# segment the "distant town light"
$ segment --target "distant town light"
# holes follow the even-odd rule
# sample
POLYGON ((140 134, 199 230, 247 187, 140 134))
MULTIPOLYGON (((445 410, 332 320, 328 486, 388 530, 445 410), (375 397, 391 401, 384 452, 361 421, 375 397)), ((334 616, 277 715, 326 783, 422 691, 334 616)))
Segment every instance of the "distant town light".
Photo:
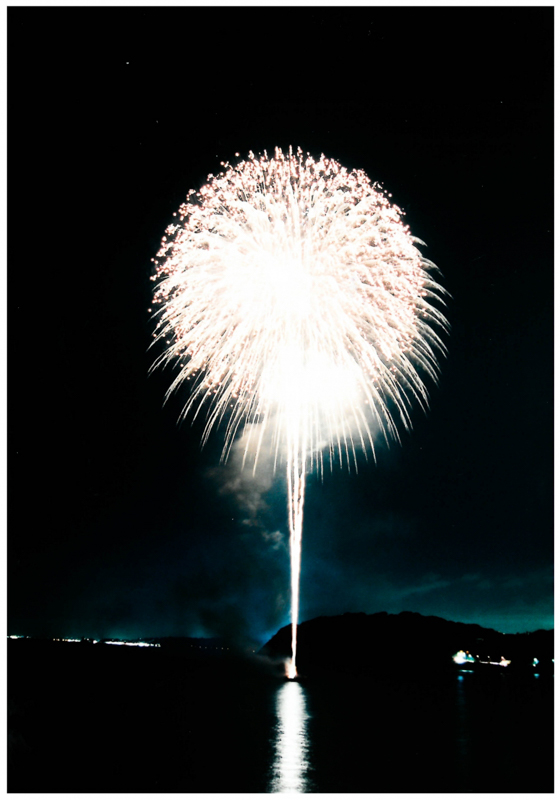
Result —
POLYGON ((142 647, 159 647, 162 646, 158 643, 152 643, 140 641, 132 641, 134 642, 115 640, 108 640, 104 643, 115 645, 133 646, 142 647))

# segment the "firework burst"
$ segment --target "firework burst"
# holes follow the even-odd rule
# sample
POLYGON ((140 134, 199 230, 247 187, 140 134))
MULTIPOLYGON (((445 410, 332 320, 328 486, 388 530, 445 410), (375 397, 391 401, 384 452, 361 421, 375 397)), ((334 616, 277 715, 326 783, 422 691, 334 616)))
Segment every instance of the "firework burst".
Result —
POLYGON ((192 190, 166 232, 156 259, 154 301, 158 306, 155 339, 167 344, 154 366, 174 361, 180 366, 167 394, 190 380, 193 386, 182 414, 208 409, 203 441, 223 419, 225 426, 224 459, 241 427, 255 434, 256 461, 265 442, 287 466, 292 571, 292 661, 290 672, 294 676, 305 475, 313 465, 322 470, 324 457, 355 463, 357 448, 373 451, 376 432, 398 440, 398 424, 410 428, 410 408, 415 401, 426 409, 428 400, 424 377, 437 381, 439 357, 445 350, 438 332, 447 328, 446 318, 435 304, 445 293, 432 277, 436 267, 422 256, 398 208, 390 202, 390 197, 361 170, 348 171, 337 162, 322 155, 318 161, 299 150, 285 154, 278 147, 273 158, 252 154, 235 166, 223 163, 223 170, 197 192, 192 190))

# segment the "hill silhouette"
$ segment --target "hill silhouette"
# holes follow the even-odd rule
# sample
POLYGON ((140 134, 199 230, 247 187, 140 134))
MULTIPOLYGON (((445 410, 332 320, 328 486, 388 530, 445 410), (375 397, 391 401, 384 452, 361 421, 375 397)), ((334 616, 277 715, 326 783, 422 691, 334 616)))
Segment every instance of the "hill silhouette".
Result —
MULTIPOLYGON (((461 650, 471 653, 477 660, 473 668, 484 666, 483 662, 496 662, 504 658, 510 661, 509 670, 533 669, 533 659, 538 659, 540 671, 552 671, 554 632, 541 630, 522 634, 505 634, 479 625, 456 622, 412 612, 402 612, 396 615, 380 612, 375 614, 351 613, 330 617, 321 617, 301 623, 298 627, 297 662, 299 674, 310 675, 322 672, 363 673, 383 673, 410 669, 411 665, 420 670, 456 669, 452 656, 461 650)), ((273 658, 289 658, 291 653, 291 625, 283 628, 262 648, 261 653, 273 658)))

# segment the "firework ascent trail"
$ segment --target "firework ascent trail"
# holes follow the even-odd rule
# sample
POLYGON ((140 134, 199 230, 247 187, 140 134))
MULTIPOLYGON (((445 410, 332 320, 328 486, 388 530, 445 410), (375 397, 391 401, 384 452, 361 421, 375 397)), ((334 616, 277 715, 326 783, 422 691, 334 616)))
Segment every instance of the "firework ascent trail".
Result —
POLYGON ((251 154, 235 166, 222 162, 223 171, 196 192, 192 189, 166 232, 155 261, 156 340, 165 340, 166 348, 153 367, 173 361, 179 369, 167 395, 189 380, 193 386, 182 414, 208 408, 203 440, 223 421, 225 426, 224 460, 240 428, 248 433, 245 457, 251 444, 256 466, 263 447, 271 448, 275 466, 285 462, 287 471, 291 557, 292 655, 288 675, 295 678, 296 646, 305 476, 314 466, 322 473, 326 453, 331 469, 334 460, 356 464, 356 448, 374 451, 374 436, 398 439, 397 424, 410 428, 409 410, 415 400, 426 410, 428 399, 423 377, 438 380, 437 356, 446 350, 437 331, 447 329, 446 318, 435 305, 446 293, 431 276, 436 266, 422 257, 398 207, 391 204, 388 193, 359 170, 350 171, 322 155, 318 161, 299 150, 285 154, 278 147, 273 158, 251 154))

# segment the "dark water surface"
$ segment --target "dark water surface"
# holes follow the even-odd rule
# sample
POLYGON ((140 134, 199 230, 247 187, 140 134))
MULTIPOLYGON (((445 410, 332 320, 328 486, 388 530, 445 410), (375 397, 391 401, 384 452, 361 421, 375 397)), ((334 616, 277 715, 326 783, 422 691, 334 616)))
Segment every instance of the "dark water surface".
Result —
POLYGON ((157 650, 61 643, 56 646, 21 641, 9 642, 8 665, 9 758, 8 790, 14 792, 192 792, 239 793, 295 791, 348 793, 383 792, 553 792, 553 677, 496 670, 415 675, 413 668, 401 678, 328 675, 298 683, 284 681, 262 664, 226 658, 195 662, 157 650))

